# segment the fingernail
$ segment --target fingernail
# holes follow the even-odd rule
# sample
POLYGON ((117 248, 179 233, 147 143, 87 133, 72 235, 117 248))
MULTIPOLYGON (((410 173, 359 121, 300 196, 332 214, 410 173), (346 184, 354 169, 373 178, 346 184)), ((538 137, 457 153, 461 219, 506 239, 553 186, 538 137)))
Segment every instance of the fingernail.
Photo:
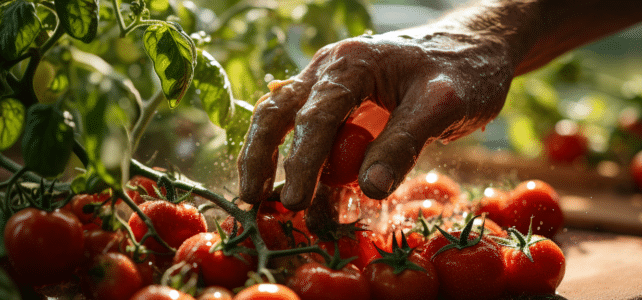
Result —
POLYGON ((365 177, 365 181, 371 184, 374 188, 378 189, 381 193, 388 194, 394 182, 394 177, 392 171, 387 167, 378 163, 371 166, 367 171, 365 177))

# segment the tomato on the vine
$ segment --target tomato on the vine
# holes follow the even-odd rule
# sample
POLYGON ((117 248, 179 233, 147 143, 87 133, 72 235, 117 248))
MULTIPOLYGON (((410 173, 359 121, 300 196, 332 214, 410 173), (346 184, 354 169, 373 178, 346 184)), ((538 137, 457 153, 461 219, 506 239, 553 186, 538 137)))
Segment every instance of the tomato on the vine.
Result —
POLYGON ((127 191, 128 196, 138 205, 144 202, 144 200, 141 196, 138 188, 144 189, 144 195, 146 195, 155 198, 161 198, 166 195, 166 190, 164 187, 158 188, 157 183, 153 180, 149 178, 139 175, 134 175, 128 182, 126 186, 128 188, 127 191), (159 189, 163 195, 158 195, 155 189, 159 189))
POLYGON ((211 247, 225 247, 222 243, 220 235, 213 233, 207 232, 197 234, 187 239, 178 249, 174 257, 174 264, 183 262, 194 267, 194 271, 201 275, 203 282, 207 285, 216 285, 231 289, 243 286, 248 277, 248 272, 254 270, 256 263, 253 258, 246 254, 238 253, 234 255, 225 253, 224 249, 217 249, 210 254, 211 247))
POLYGON ((325 184, 333 187, 351 185, 355 184, 358 178, 359 170, 364 159, 366 150, 370 142, 374 140, 373 135, 366 129, 358 125, 351 123, 345 123, 338 131, 332 147, 321 174, 320 181, 325 184))
POLYGON ((190 295, 167 286, 159 285, 150 285, 141 289, 132 296, 129 300, 196 300, 191 296, 190 295))
MULTIPOLYGON (((355 265, 360 271, 371 261, 381 256, 374 245, 371 232, 364 230, 362 231, 355 231, 349 235, 344 235, 338 238, 339 257, 343 259, 348 259, 352 257, 357 257, 350 262, 355 265)), ((334 255, 335 251, 334 241, 322 241, 318 243, 319 247, 328 252, 331 256, 334 255)))
POLYGON ((286 284, 304 300, 328 299, 330 296, 336 300, 357 300, 361 299, 365 300, 370 299, 370 290, 366 279, 358 268, 354 264, 348 263, 339 270, 334 270, 327 266, 317 262, 311 262, 298 267, 286 284))
POLYGON ((139 290, 143 287, 143 279, 136 264, 124 254, 115 252, 108 252, 110 253, 96 255, 83 274, 83 291, 90 299, 99 300, 127 300, 139 290))
POLYGON ((70 211, 78 217, 82 224, 86 224, 93 223, 99 226, 103 223, 94 213, 94 209, 90 209, 90 207, 85 207, 92 205, 96 208, 102 203, 109 199, 112 196, 108 193, 102 193, 98 194, 80 194, 73 196, 69 203, 62 208, 70 211))
POLYGON ((262 283, 253 285, 242 290, 234 297, 234 300, 300 300, 301 298, 292 290, 286 286, 279 284, 262 283))
POLYGON ((513 226, 519 231, 523 233, 527 232, 531 223, 531 217, 533 216, 532 222, 533 226, 533 233, 548 237, 552 237, 562 228, 564 221, 564 217, 559 202, 559 196, 555 190, 548 184, 540 180, 531 180, 522 182, 516 187, 510 193, 503 211, 504 219, 504 226, 509 227, 513 226))
POLYGON ((407 242, 405 235, 401 234, 401 248, 396 240, 396 235, 393 234, 393 244, 390 251, 382 251, 383 257, 369 263, 364 269, 363 274, 368 280, 371 292, 372 299, 384 299, 388 300, 401 299, 407 300, 420 299, 428 300, 437 299, 439 283, 436 270, 429 258, 421 255, 411 246, 407 242))
POLYGON ((105 231, 96 227, 95 229, 86 230, 83 232, 84 240, 84 254, 85 258, 91 258, 97 255, 112 252, 120 252, 122 244, 126 241, 125 234, 121 231, 105 231))
MULTIPOLYGON (((160 238, 164 240, 170 247, 177 248, 188 238, 202 232, 207 232, 207 225, 204 216, 199 212, 197 208, 187 203, 174 204, 163 200, 157 200, 155 201, 148 201, 138 206, 141 210, 151 221, 160 238)), ((147 226, 137 213, 133 213, 129 219, 128 223, 137 241, 141 240, 148 230, 147 226)), ((145 240, 145 246, 154 251, 161 252, 169 252, 165 248, 152 237, 145 240)))
POLYGON ((26 208, 11 216, 5 226, 4 233, 4 245, 10 261, 17 274, 33 285, 56 283, 67 278, 82 263, 84 242, 82 225, 76 216, 67 211, 59 209, 49 212, 33 208, 26 208))
POLYGON ((425 244, 418 249, 423 256, 430 258, 436 268, 440 284, 439 289, 439 294, 446 299, 452 300, 465 299, 497 299, 505 291, 504 266, 499 245, 484 234, 480 236, 478 233, 471 231, 475 217, 462 230, 448 233, 443 232, 434 236, 425 244))

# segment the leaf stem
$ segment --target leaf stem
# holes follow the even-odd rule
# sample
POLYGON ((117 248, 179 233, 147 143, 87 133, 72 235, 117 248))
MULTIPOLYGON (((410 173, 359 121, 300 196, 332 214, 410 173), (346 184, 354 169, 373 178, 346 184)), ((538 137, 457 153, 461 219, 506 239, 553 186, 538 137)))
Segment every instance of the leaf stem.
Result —
POLYGON ((139 143, 141 138, 155 113, 157 108, 165 98, 162 90, 156 93, 153 97, 148 100, 142 101, 139 102, 140 108, 140 112, 139 116, 134 125, 131 132, 130 139, 130 143, 132 148, 132 152, 135 152, 139 143))

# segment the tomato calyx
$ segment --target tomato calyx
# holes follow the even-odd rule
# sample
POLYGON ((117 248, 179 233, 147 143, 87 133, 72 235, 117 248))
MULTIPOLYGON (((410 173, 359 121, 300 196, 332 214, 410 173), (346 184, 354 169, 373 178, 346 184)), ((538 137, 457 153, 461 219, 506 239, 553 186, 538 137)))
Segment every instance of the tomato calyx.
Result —
POLYGON ((442 214, 428 220, 423 215, 421 207, 419 211, 417 220, 414 225, 410 232, 416 232, 425 237, 427 237, 438 231, 439 226, 443 226, 444 222, 442 214))
POLYGON ((529 261, 534 262, 531 254, 530 247, 535 244, 542 241, 547 240, 547 238, 537 235, 533 235, 532 230, 532 221, 533 217, 531 217, 531 221, 527 235, 525 235, 517 230, 514 226, 507 229, 509 234, 509 238, 494 237, 494 240, 499 244, 503 246, 515 249, 523 253, 529 260, 529 261))
POLYGON ((480 233, 475 239, 469 240, 470 233, 473 229, 474 225, 474 220, 481 216, 479 215, 474 216, 467 222, 460 235, 459 238, 452 235, 442 229, 438 226, 435 228, 451 243, 444 246, 437 251, 432 255, 431 260, 433 260, 439 254, 445 251, 452 249, 456 249, 460 250, 477 245, 481 240, 484 234, 484 230, 485 216, 482 215, 482 223, 480 233))
POLYGON ((234 222, 234 228, 231 234, 228 236, 217 221, 215 219, 215 223, 217 230, 217 232, 220 237, 220 241, 216 243, 209 249, 209 253, 213 253, 217 251, 221 251, 224 255, 228 256, 232 256, 245 263, 249 265, 251 263, 240 254, 242 253, 246 254, 257 255, 256 250, 252 249, 243 246, 237 245, 241 242, 246 239, 249 234, 250 230, 245 231, 240 235, 236 235, 237 229, 238 231, 236 222, 234 222))
POLYGON ((372 261, 371 264, 380 263, 384 263, 393 268, 393 274, 397 275, 406 270, 414 270, 426 272, 424 268, 409 260, 409 257, 416 248, 410 248, 404 233, 401 231, 401 246, 398 244, 395 233, 393 231, 392 242, 392 252, 386 252, 375 245, 376 249, 382 257, 372 261))

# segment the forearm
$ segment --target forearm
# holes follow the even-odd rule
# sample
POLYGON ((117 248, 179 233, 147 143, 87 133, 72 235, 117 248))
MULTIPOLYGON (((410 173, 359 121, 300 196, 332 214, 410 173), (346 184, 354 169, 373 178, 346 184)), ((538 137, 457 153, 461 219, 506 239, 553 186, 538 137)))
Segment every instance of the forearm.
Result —
POLYGON ((484 38, 490 42, 500 43, 504 48, 510 61, 509 63, 514 69, 514 75, 520 75, 541 67, 556 57, 570 50, 626 28, 642 20, 642 1, 632 0, 509 0, 482 0, 462 9, 450 13, 433 23, 405 31, 415 33, 422 31, 427 38, 440 33, 472 35, 484 38))

